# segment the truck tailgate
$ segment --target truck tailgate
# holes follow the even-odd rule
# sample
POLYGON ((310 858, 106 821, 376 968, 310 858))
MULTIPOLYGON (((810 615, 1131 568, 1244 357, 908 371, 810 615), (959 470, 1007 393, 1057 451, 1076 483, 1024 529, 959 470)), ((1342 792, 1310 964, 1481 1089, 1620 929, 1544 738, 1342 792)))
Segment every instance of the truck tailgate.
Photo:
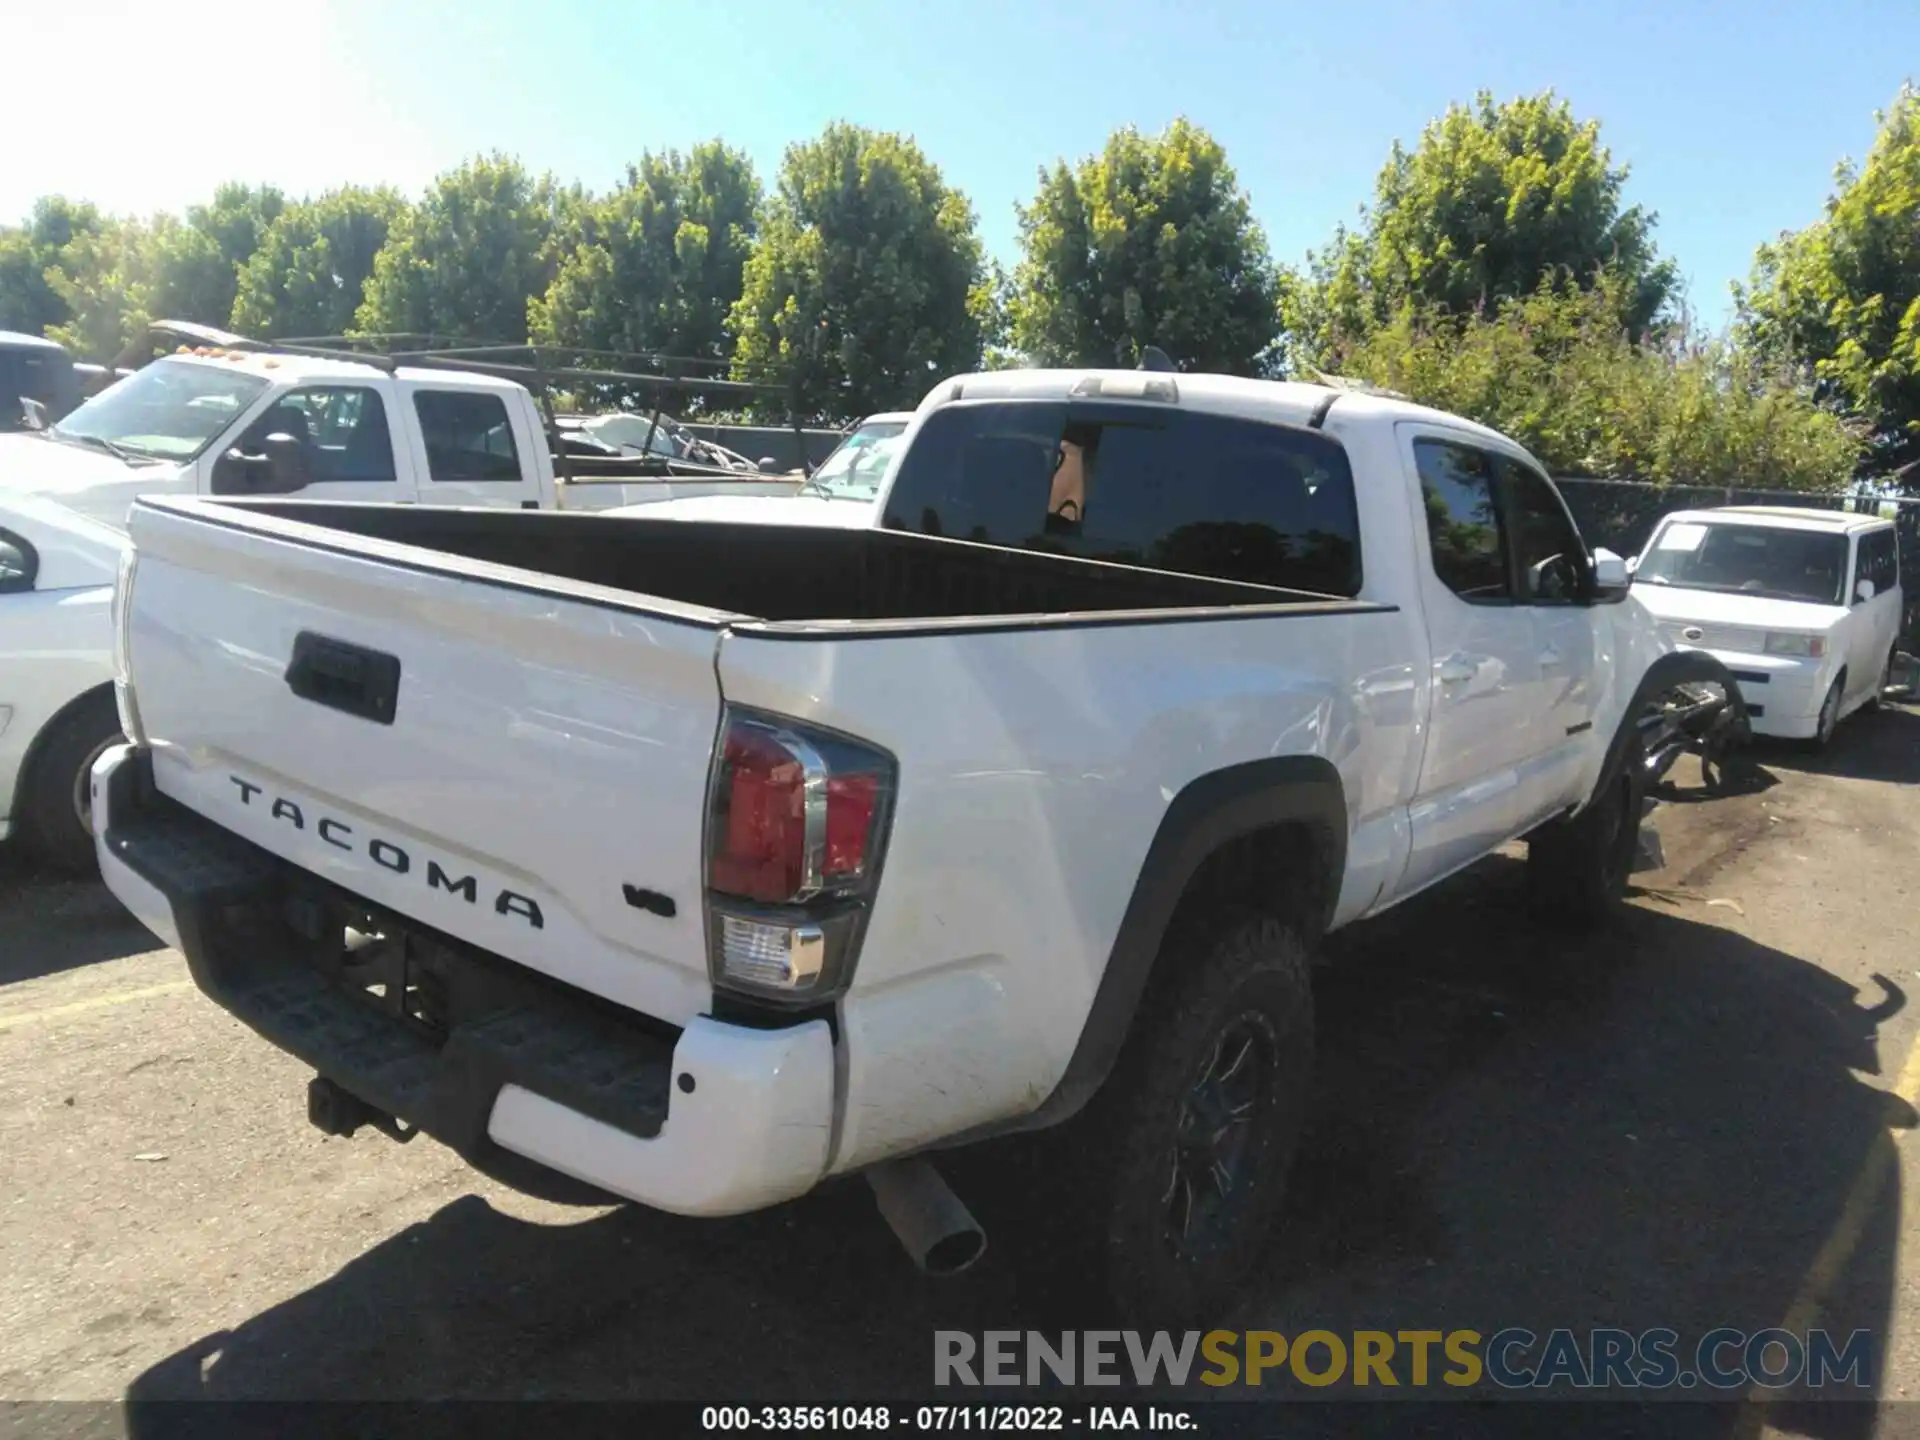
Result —
POLYGON ((285 521, 211 513, 220 507, 164 502, 135 506, 129 527, 139 557, 124 636, 157 789, 226 828, 374 903, 640 1011, 683 1025, 708 1003, 700 866, 707 777, 721 706, 714 659, 723 614, 668 603, 645 607, 634 596, 382 542, 356 539, 350 554, 329 531, 285 521))

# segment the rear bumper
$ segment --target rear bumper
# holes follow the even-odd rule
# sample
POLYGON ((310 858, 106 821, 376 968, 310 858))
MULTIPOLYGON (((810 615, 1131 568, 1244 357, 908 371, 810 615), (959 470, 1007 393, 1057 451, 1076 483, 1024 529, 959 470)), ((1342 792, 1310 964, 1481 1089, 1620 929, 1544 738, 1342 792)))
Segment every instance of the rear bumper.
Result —
POLYGON ((437 1138, 492 1175, 534 1190, 542 1168, 659 1209, 690 1215, 736 1214, 808 1191, 828 1168, 835 1091, 833 1043, 825 1021, 779 1029, 751 1029, 697 1017, 679 1031, 443 937, 408 933, 418 967, 400 976, 425 974, 438 1020, 430 1025, 404 1018, 340 975, 337 948, 318 942, 329 907, 356 902, 154 791, 145 751, 124 745, 108 752, 94 768, 92 804, 101 870, 113 893, 153 931, 181 951, 199 988, 243 1022, 369 1106, 437 1138))

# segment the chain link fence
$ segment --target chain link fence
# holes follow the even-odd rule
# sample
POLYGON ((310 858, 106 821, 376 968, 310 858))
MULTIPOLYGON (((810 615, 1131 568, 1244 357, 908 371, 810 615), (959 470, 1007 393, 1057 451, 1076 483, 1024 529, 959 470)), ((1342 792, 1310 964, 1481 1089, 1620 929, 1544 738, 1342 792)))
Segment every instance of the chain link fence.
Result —
POLYGON ((1556 477, 1556 482, 1587 544, 1630 557, 1640 552, 1663 517, 1676 511, 1742 505, 1782 506, 1882 515, 1895 521, 1904 603, 1900 647, 1910 653, 1920 653, 1920 498, 1821 494, 1724 486, 1655 485, 1579 477, 1556 477))

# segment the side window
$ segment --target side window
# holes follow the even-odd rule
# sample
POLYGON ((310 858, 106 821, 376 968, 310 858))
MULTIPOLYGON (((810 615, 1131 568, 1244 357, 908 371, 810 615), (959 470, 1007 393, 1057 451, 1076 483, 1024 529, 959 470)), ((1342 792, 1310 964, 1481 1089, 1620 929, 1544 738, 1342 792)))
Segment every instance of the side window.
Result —
POLYGON ((521 478, 521 469, 506 405, 498 395, 479 391, 418 390, 414 396, 414 404, 427 452, 429 478, 434 481, 470 481, 515 482, 521 478))
POLYGON ((34 588, 38 567, 38 558, 33 546, 22 537, 0 528, 0 594, 27 591, 34 588))
POLYGON ((381 396, 371 389, 349 386, 308 388, 284 394, 249 426, 239 448, 255 453, 268 435, 286 433, 299 441, 306 455, 312 483, 347 482, 392 482, 396 480, 393 446, 381 396))
POLYGON ((1898 576, 1897 548, 1892 530, 1879 530, 1865 533, 1859 541, 1856 569, 1857 578, 1871 580, 1877 593, 1885 593, 1896 584, 1898 576))
POLYGON ((1076 445, 1086 474, 1084 517, 1068 548, 1090 558, 1324 594, 1355 595, 1360 587, 1359 531, 1351 473, 1342 447, 1328 438, 1239 418, 1187 413, 1167 417, 1164 427, 1120 422, 1068 427, 1064 449, 1076 445))
POLYGON ((1473 603, 1510 603, 1512 598, 1507 552, 1495 496, 1492 456, 1458 443, 1422 438, 1413 443, 1425 507, 1432 565, 1438 578, 1459 597, 1473 603))
POLYGON ((1581 601, 1586 591, 1587 559, 1583 544, 1554 488, 1537 470, 1501 456, 1496 460, 1504 485, 1510 543, 1516 558, 1521 602, 1529 604, 1563 604, 1581 601))

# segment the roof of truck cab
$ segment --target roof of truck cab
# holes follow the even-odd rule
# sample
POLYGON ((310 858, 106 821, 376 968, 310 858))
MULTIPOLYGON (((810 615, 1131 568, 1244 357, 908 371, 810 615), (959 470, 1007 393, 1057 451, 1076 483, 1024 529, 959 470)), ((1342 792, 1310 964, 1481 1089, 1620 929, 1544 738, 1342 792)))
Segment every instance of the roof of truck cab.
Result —
POLYGON ((1298 381, 1257 380, 1227 375, 1087 368, 1083 369, 1017 369, 953 376, 930 391, 920 406, 925 410, 957 399, 1016 398, 1065 398, 1081 383, 1092 378, 1121 380, 1133 384, 1164 378, 1175 383, 1178 407, 1298 426, 1312 424, 1316 414, 1329 414, 1341 420, 1415 421, 1458 430, 1509 448, 1525 449, 1511 438, 1471 420, 1376 392, 1298 381))
POLYGON ((64 351, 64 347, 54 341, 27 333, 0 329, 0 349, 52 351, 64 351))
MULTIPOLYGON (((362 381, 381 376, 384 372, 376 366, 353 361, 265 351, 231 351, 208 355, 182 350, 158 358, 205 366, 243 371, 273 382, 362 381)), ((524 388, 513 380, 471 371, 401 366, 392 373, 397 380, 423 385, 509 392, 524 388)))
POLYGON ((1782 528, 1832 531, 1844 533, 1889 526, 1894 522, 1880 515, 1802 507, 1772 506, 1729 506, 1676 512, 1667 517, 1671 522, 1704 523, 1732 520, 1769 524, 1782 528))

